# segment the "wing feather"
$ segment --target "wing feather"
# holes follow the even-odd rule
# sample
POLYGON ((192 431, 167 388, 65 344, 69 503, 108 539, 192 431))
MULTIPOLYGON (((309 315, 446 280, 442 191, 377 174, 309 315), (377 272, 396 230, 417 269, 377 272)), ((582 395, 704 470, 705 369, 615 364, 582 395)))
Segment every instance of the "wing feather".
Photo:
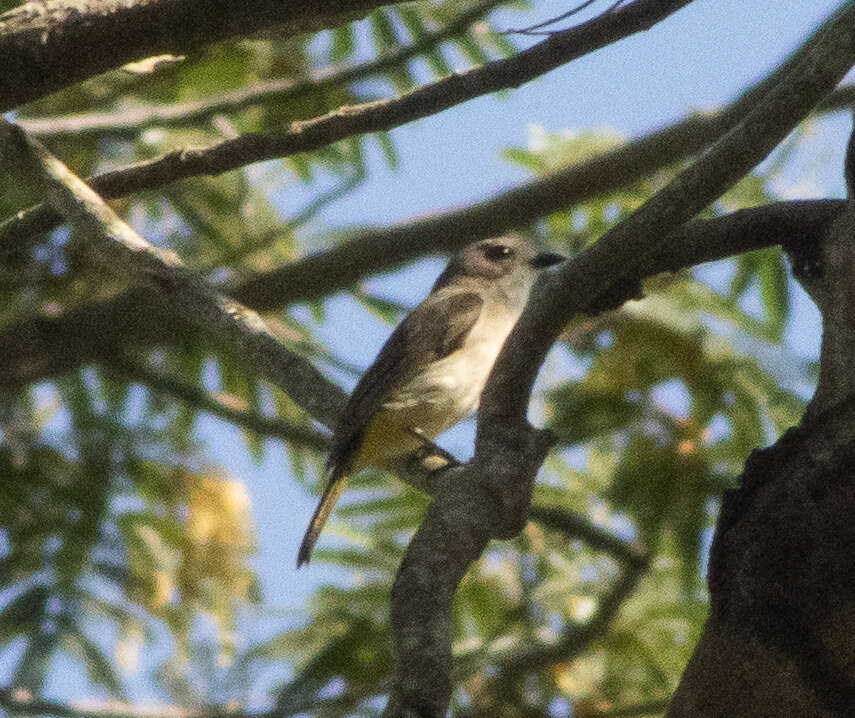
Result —
POLYGON ((333 435, 327 466, 332 473, 331 480, 347 471, 354 456, 360 445, 365 430, 384 399, 393 390, 400 387, 427 365, 445 357, 459 349, 480 314, 483 302, 479 294, 469 291, 441 291, 430 296, 402 321, 389 338, 375 360, 355 388, 340 418, 333 435))

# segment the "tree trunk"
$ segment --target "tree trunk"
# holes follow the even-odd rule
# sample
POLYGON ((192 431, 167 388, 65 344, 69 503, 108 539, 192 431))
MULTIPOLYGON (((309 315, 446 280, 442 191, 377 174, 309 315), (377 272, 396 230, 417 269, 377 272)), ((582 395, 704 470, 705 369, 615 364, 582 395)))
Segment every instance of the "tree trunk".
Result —
POLYGON ((819 248, 793 258, 797 274, 823 315, 823 339, 819 385, 800 426, 787 432, 774 446, 753 453, 746 464, 740 487, 725 496, 710 560, 709 581, 711 596, 710 617, 668 712, 669 718, 720 716, 820 717, 855 715, 855 439, 855 283, 851 274, 855 263, 855 203, 850 202, 819 248))

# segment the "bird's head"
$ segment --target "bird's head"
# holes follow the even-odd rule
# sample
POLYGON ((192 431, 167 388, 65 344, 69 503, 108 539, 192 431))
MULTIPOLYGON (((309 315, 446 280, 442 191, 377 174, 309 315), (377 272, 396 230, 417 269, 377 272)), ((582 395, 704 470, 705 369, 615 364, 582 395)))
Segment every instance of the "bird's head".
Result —
POLYGON ((503 236, 481 240, 464 247, 453 256, 444 272, 437 280, 433 289, 438 289, 454 281, 469 282, 482 280, 493 283, 506 294, 511 297, 522 295, 523 302, 539 271, 565 260, 562 255, 550 252, 537 253, 529 241, 520 235, 511 234, 503 236))

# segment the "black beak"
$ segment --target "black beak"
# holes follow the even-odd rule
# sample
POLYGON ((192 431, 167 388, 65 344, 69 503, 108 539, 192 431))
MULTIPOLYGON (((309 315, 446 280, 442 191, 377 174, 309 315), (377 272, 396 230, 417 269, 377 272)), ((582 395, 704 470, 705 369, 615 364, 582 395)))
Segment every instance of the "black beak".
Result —
POLYGON ((530 260, 530 265, 537 269, 543 269, 559 263, 567 259, 562 255, 557 253, 547 252, 537 254, 534 258, 530 260))

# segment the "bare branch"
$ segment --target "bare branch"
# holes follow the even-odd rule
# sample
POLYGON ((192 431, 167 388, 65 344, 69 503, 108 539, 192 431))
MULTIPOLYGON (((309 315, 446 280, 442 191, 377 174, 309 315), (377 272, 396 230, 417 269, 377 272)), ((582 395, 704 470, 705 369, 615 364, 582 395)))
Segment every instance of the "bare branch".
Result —
MULTIPOLYGON (((199 340, 199 331, 176 314, 153 287, 135 287, 114 298, 87 303, 58 316, 41 315, 24 319, 0 332, 0 386, 19 386, 75 369, 85 362, 107 360, 124 345, 138 347, 165 345, 181 346, 199 340)), ((718 218, 693 222, 683 226, 653 252, 639 260, 638 274, 641 278, 665 271, 671 271, 786 241, 788 246, 809 247, 817 243, 830 224, 841 212, 845 204, 841 199, 785 202, 743 210, 718 218)), ((296 296, 284 298, 286 302, 299 301, 306 287, 300 285, 300 275, 294 273, 295 286, 284 285, 283 294, 294 291, 296 296)), ((243 284, 234 291, 240 295, 243 284)), ((294 266, 304 266, 302 260, 294 266)))
POLYGON ((285 79, 275 80, 227 92, 197 101, 171 105, 147 105, 124 109, 119 112, 97 113, 83 113, 74 115, 20 119, 17 123, 32 136, 43 138, 108 134, 122 136, 133 136, 150 125, 179 126, 194 123, 220 113, 236 112, 251 106, 273 102, 283 103, 362 79, 398 67, 411 59, 430 51, 447 40, 464 33, 474 22, 505 0, 482 0, 464 11, 442 28, 426 34, 410 45, 387 52, 370 61, 346 68, 330 67, 302 80, 285 79))
POLYGON ((852 51, 855 22, 855 8, 846 5, 805 48, 802 58, 780 82, 760 100, 755 108, 706 153, 619 225, 608 231, 596 244, 556 270, 548 280, 535 289, 534 296, 501 353, 484 394, 480 412, 478 445, 483 437, 485 448, 500 440, 504 422, 524 422, 531 387, 544 356, 571 317, 621 289, 631 290, 640 280, 639 266, 660 250, 670 234, 736 182, 771 151, 840 80, 855 61, 852 51))
POLYGON ((0 113, 105 71, 142 58, 168 53, 181 54, 210 43, 271 28, 283 37, 336 26, 362 17, 375 8, 399 0, 309 0, 283 3, 279 0, 257 0, 248 3, 231 0, 48 0, 38 3, 27 3, 0 15, 0 55, 3 71, 0 75, 0 113))
POLYGON ((306 361, 290 351, 277 341, 257 314, 220 294, 185 268, 176 253, 151 246, 115 215, 102 199, 37 142, 11 123, 0 121, 0 139, 6 166, 16 169, 23 180, 39 188, 70 221, 87 236, 88 248, 94 261, 132 281, 144 280, 155 286, 175 312, 192 325, 211 333, 233 348, 259 375, 267 378, 280 387, 299 404, 326 423, 333 420, 343 400, 342 392, 306 361))
MULTIPOLYGON (((566 63, 622 38, 647 29, 689 3, 692 0, 638 0, 626 8, 560 33, 510 58, 495 61, 426 85, 400 97, 341 108, 320 117, 293 123, 288 130, 277 133, 250 133, 206 148, 176 150, 157 159, 90 178, 88 182, 104 198, 109 199, 163 186, 175 181, 198 175, 219 174, 251 163, 313 151, 340 140, 366 133, 390 130, 414 120, 434 114, 470 99, 504 89, 514 88, 566 63)), ((21 236, 22 224, 26 224, 26 234, 48 231, 62 221, 58 214, 43 206, 15 218, 17 236, 21 236)), ((0 247, 9 240, 10 227, 0 227, 0 247)))
MULTIPOLYGON (((540 177, 474 205, 383 229, 365 230, 340 245, 252 278, 233 290, 234 296, 260 311, 305 299, 314 299, 350 285, 366 274, 391 269, 426 253, 456 249, 475 239, 499 234, 511 228, 524 226, 540 217, 594 197, 621 189, 659 169, 692 156, 702 150, 741 119, 751 107, 782 75, 778 71, 720 111, 695 115, 582 163, 540 177)), ((0 260, 34 235, 52 229, 60 221, 48 207, 40 204, 0 223, 0 260)), ((839 89, 820 104, 821 109, 836 110, 855 102, 855 86, 839 89)), ((93 179, 96 188, 101 180, 97 177, 93 179)))

